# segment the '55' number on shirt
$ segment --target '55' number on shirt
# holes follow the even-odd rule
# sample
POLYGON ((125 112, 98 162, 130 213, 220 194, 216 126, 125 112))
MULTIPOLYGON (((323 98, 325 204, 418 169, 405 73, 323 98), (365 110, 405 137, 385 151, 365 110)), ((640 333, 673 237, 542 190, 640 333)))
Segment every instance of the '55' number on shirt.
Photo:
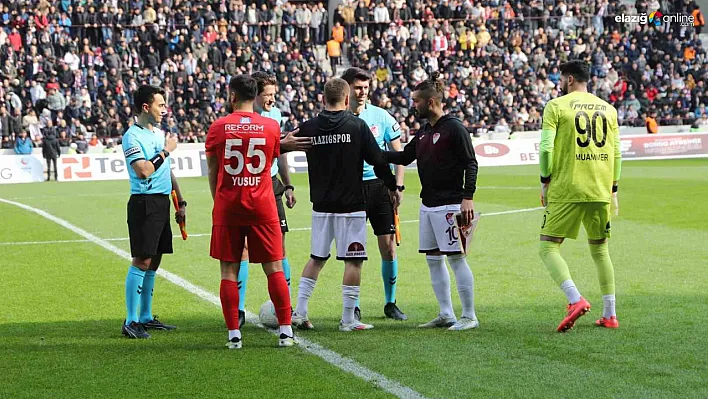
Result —
POLYGON ((265 170, 266 164, 266 156, 262 149, 257 148, 266 146, 266 139, 262 137, 246 139, 247 143, 247 151, 245 157, 243 152, 244 148, 244 139, 226 139, 225 158, 228 162, 224 164, 225 171, 232 175, 233 185, 244 186, 259 186, 261 178, 260 174, 265 170), (242 176, 244 170, 244 166, 251 176, 242 176), (235 168, 230 162, 231 158, 236 158, 236 163, 235 168), (251 161, 246 163, 246 157, 251 161), (254 163, 255 158, 259 159, 254 163))

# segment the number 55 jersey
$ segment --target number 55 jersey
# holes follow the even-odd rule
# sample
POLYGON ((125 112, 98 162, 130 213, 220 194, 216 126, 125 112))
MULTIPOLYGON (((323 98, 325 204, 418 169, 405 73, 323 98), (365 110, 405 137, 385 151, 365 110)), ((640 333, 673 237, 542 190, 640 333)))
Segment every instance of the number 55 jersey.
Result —
POLYGON ((206 153, 208 157, 217 157, 219 167, 216 192, 213 211, 213 226, 249 226, 275 223, 279 224, 270 171, 273 160, 280 155, 280 127, 274 120, 251 112, 235 112, 214 122, 209 129, 206 142, 206 153))
POLYGON ((548 202, 611 202, 612 187, 621 157, 617 112, 613 106, 588 92, 573 92, 548 102, 545 107, 543 117, 542 137, 540 151, 551 153, 551 180, 548 191, 548 202))

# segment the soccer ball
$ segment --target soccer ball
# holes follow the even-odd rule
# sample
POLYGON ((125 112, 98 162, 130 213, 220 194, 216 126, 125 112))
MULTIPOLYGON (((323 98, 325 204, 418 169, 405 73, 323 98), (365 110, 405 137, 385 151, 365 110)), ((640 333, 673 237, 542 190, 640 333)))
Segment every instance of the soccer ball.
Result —
POLYGON ((260 323, 266 327, 275 329, 279 327, 279 323, 276 315, 274 306, 271 300, 267 300, 260 308, 259 315, 259 319, 260 323))

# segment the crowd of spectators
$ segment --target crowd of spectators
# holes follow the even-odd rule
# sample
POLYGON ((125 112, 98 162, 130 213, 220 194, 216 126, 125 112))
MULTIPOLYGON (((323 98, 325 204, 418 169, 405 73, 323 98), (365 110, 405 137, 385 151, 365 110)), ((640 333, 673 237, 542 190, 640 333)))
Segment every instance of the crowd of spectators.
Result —
POLYGON ((489 131, 510 132, 539 129, 544 105, 550 99, 559 95, 559 63, 572 58, 586 59, 592 66, 592 80, 589 85, 590 90, 617 107, 621 125, 644 126, 647 118, 652 117, 662 125, 705 123, 708 71, 706 50, 698 38, 704 17, 693 1, 637 1, 633 8, 615 0, 532 0, 522 1, 430 0, 426 2, 397 0, 372 2, 363 1, 344 1, 333 18, 346 28, 345 46, 351 63, 371 71, 375 78, 373 101, 401 119, 404 131, 417 129, 418 124, 409 112, 411 89, 434 71, 443 72, 446 83, 445 101, 448 110, 457 114, 472 131, 479 134, 489 131), (614 16, 647 14, 659 9, 665 14, 695 15, 698 22, 694 25, 617 23, 614 16))
MULTIPOLYGON (((2 148, 13 148, 15 139, 26 135, 34 146, 40 145, 44 136, 56 136, 61 146, 72 146, 81 153, 91 146, 112 146, 133 121, 132 92, 141 84, 148 83, 166 88, 169 112, 162 129, 179 135, 181 142, 203 142, 210 123, 225 113, 227 82, 232 75, 260 70, 276 73, 280 87, 276 103, 286 118, 284 129, 289 130, 321 111, 323 87, 328 75, 317 56, 317 46, 325 44, 335 31, 351 64, 370 70, 375 77, 371 99, 399 119, 406 135, 419 127, 409 111, 411 89, 435 70, 445 73, 447 110, 456 113, 473 132, 538 130, 545 102, 559 95, 559 63, 572 58, 584 58, 592 64, 591 90, 617 107, 622 124, 643 126, 649 116, 661 125, 703 123, 706 111, 708 74, 706 51, 698 37, 701 26, 683 26, 679 24, 641 25, 615 22, 615 15, 649 12, 659 8, 664 13, 701 14, 693 1, 637 1, 632 9, 617 0, 528 0, 513 2, 498 0, 346 0, 333 12, 334 28, 328 29, 327 3, 289 3, 282 0, 107 0, 4 0, 0 12, 0 128, 2 148)), ((27 150, 27 138, 22 138, 22 149, 27 150)))
POLYGON ((203 142, 210 123, 225 113, 227 82, 232 75, 263 70, 276 74, 281 85, 277 105, 288 117, 286 128, 312 117, 319 111, 326 75, 316 58, 316 45, 325 43, 328 38, 326 6, 322 3, 296 4, 262 0, 250 3, 237 0, 198 1, 170 0, 111 0, 104 2, 89 0, 4 0, 0 8, 0 127, 3 148, 12 148, 14 140, 24 131, 36 147, 46 135, 56 136, 63 147, 75 142, 79 154, 94 145, 100 146, 115 142, 133 122, 132 94, 139 85, 146 83, 165 87, 170 114, 162 127, 165 131, 178 134, 182 142, 203 142))

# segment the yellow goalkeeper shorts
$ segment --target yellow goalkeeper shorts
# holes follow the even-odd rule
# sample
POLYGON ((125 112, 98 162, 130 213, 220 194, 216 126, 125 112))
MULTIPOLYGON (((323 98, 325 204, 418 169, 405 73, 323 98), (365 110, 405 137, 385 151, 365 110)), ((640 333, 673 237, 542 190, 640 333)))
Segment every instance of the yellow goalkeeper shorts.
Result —
POLYGON ((590 240, 598 240, 610 237, 610 204, 602 202, 590 202, 566 203, 550 202, 544 211, 540 234, 553 237, 576 239, 578 235, 581 223, 583 224, 590 240))

